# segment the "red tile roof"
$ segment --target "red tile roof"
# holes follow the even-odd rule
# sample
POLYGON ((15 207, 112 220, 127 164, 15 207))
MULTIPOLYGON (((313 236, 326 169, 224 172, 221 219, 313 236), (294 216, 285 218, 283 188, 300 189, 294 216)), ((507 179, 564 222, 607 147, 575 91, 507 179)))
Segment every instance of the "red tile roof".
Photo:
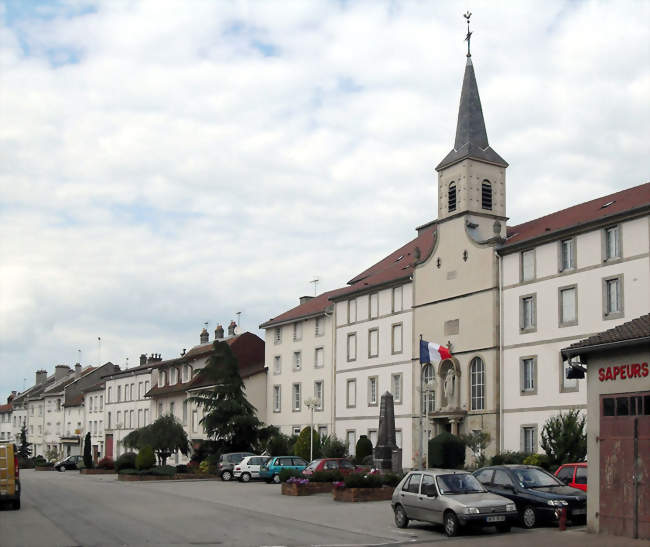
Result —
POLYGON ((624 213, 640 207, 650 206, 650 182, 618 192, 576 205, 515 226, 507 227, 508 238, 503 248, 506 252, 510 246, 514 246, 541 236, 551 235, 556 232, 594 221, 604 220, 609 217, 624 213))
POLYGON ((332 305, 330 299, 334 297, 339 293, 348 289, 348 287, 346 287, 325 292, 285 312, 280 315, 261 324, 259 328, 266 328, 302 318, 315 316, 325 313, 332 305))
POLYGON ((12 411, 12 404, 2 404, 4 405, 0 405, 0 413, 7 413, 12 411))

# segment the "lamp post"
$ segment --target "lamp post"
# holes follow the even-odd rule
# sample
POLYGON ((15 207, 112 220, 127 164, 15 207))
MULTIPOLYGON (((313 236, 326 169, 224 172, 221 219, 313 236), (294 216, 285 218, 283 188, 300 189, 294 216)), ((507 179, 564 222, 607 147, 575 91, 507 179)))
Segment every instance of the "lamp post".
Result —
MULTIPOLYGON (((430 380, 425 383, 423 381, 419 389, 421 395, 420 400, 421 405, 420 412, 420 433, 419 438, 420 452, 420 456, 418 464, 418 468, 422 469, 422 457, 425 453, 425 468, 428 467, 428 446, 425 451, 424 443, 425 429, 424 425, 427 419, 428 407, 428 394, 434 390, 435 386, 435 380, 430 380)), ((423 380, 423 368, 421 374, 421 379, 423 380)))
POLYGON ((310 434, 310 462, 313 461, 313 428, 314 424, 313 417, 314 409, 319 406, 319 400, 313 397, 305 400, 304 402, 305 406, 309 408, 311 413, 310 434))

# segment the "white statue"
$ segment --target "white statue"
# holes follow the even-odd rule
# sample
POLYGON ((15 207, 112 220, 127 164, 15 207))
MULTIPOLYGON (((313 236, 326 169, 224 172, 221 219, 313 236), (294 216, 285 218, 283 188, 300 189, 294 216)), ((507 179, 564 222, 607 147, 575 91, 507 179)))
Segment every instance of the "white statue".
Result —
POLYGON ((444 380, 444 395, 446 399, 447 407, 451 407, 454 399, 455 391, 455 372, 453 368, 449 368, 444 380))

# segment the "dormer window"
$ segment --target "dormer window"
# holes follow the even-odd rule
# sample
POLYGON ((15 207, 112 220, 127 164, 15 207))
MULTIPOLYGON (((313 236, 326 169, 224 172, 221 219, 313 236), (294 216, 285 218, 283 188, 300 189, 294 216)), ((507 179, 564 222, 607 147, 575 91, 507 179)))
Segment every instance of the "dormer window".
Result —
POLYGON ((488 180, 484 180, 482 184, 482 209, 487 210, 492 210, 492 188, 491 184, 488 180))
POLYGON ((456 187, 455 182, 451 182, 449 185, 448 198, 448 212, 452 212, 456 210, 456 187))

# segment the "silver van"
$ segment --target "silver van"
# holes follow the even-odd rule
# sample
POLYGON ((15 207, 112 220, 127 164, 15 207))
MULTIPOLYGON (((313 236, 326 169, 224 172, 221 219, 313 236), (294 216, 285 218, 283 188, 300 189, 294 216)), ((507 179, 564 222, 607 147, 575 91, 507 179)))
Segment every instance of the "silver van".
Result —
POLYGON ((429 469, 409 472, 396 487, 393 493, 391 504, 394 512, 396 527, 405 528, 411 520, 423 521, 443 525, 447 536, 456 536, 461 528, 466 526, 477 527, 495 526, 500 532, 509 532, 512 525, 517 522, 518 514, 515 504, 507 498, 488 492, 472 474, 462 470, 429 469))

